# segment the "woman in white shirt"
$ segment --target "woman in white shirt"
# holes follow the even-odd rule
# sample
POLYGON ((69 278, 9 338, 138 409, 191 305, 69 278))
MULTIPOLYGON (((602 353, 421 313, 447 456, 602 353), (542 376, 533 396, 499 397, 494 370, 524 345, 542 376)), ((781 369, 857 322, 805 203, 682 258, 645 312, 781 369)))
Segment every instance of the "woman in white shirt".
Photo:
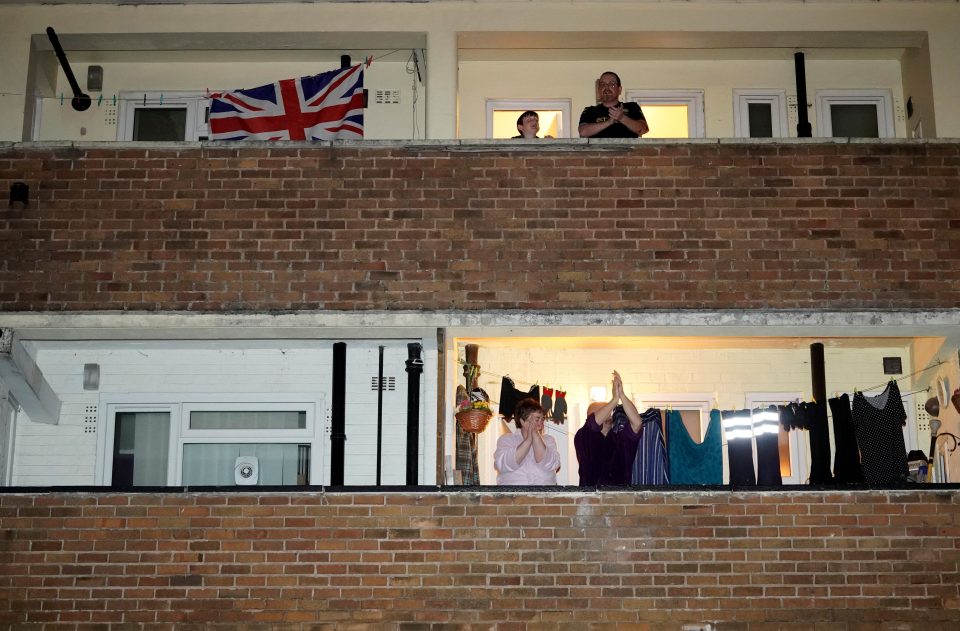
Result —
POLYGON ((560 459, 556 442, 553 437, 544 434, 544 420, 546 412, 535 399, 529 398, 521 401, 517 404, 513 419, 520 430, 500 436, 494 456, 496 468, 498 472, 497 485, 557 485, 556 474, 560 466, 560 459))

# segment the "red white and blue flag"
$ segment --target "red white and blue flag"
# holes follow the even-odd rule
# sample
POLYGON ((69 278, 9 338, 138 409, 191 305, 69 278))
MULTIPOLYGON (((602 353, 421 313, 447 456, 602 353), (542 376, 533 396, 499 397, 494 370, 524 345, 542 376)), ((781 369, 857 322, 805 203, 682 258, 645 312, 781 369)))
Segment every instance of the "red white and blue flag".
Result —
POLYGON ((212 95, 209 119, 210 139, 216 140, 323 140, 363 138, 363 67, 359 64, 351 67, 296 79, 287 79, 263 86, 212 95))

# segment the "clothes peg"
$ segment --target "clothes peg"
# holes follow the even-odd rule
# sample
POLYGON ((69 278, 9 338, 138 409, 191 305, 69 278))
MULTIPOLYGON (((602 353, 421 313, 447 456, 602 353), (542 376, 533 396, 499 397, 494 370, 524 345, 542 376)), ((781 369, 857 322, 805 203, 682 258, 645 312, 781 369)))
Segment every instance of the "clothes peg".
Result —
POLYGON ((98 98, 97 105, 99 108, 101 105, 103 100, 103 96, 101 93, 98 98))
POLYGON ((143 106, 145 107, 147 103, 147 97, 145 93, 144 92, 143 99, 143 106))
POLYGON ((62 108, 64 101, 64 95, 62 92, 60 95, 60 105, 62 108))
POLYGON ((162 92, 160 95, 159 104, 161 107, 163 104, 164 96, 162 92))
POLYGON ((117 96, 115 93, 112 98, 112 106, 114 106, 114 108, 117 104, 117 96))

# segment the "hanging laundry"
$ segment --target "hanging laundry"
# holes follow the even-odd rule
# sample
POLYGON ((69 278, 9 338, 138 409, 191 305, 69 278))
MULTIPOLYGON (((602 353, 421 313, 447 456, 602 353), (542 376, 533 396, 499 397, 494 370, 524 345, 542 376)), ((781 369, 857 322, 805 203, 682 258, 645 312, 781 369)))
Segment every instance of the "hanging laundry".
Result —
POLYGON ((513 380, 507 376, 502 377, 500 396, 499 412, 505 419, 511 419, 518 403, 525 398, 532 398, 537 401, 540 401, 540 385, 533 385, 528 392, 519 391, 515 386, 513 380))
POLYGON ((904 481, 908 474, 908 467, 906 451, 902 430, 907 416, 904 409, 899 388, 895 381, 891 381, 880 395, 870 398, 858 391, 853 395, 852 416, 857 440, 861 453, 861 465, 866 482, 872 484, 886 484, 904 481))
POLYGON ((456 435, 456 469, 460 471, 462 476, 462 484, 466 486, 476 486, 480 484, 477 454, 477 434, 462 430, 459 423, 455 423, 456 435))
POLYGON ((832 475, 830 469, 830 455, 829 426, 826 413, 826 404, 818 404, 814 402, 803 402, 799 403, 790 403, 779 408, 781 426, 787 431, 793 431, 799 429, 807 430, 807 437, 811 458, 809 484, 824 484, 832 482, 832 475))
POLYGON ((805 413, 808 427, 811 459, 810 476, 809 480, 810 484, 828 484, 833 482, 833 477, 830 465, 830 452, 829 425, 827 415, 827 405, 824 401, 805 403, 805 413))
POLYGON ((565 399, 566 392, 557 390, 555 394, 555 400, 552 415, 552 420, 558 424, 564 424, 567 412, 567 405, 565 399))
POLYGON ((754 410, 752 416, 752 426, 757 452, 757 484, 763 486, 778 486, 783 484, 780 468, 779 437, 780 427, 779 419, 780 415, 777 406, 770 406, 766 408, 754 410))
POLYGON ((542 389, 543 393, 540 400, 541 407, 543 407, 548 417, 551 413, 553 405, 552 396, 554 392, 552 388, 544 387, 542 389))
POLYGON ((835 451, 833 472, 835 483, 863 483, 865 480, 860 460, 860 451, 857 441, 851 409, 849 394, 845 394, 828 400, 833 420, 834 445, 835 451))
POLYGON ((687 431, 679 411, 671 410, 667 412, 667 459, 671 483, 675 485, 718 485, 723 483, 722 443, 721 430, 721 415, 719 410, 712 410, 706 433, 702 442, 696 442, 687 431))
POLYGON ((727 444, 727 448, 729 472, 729 484, 753 486, 757 484, 753 460, 753 430, 750 410, 743 409, 741 410, 723 410, 721 414, 724 438, 727 444))
POLYGON ((632 470, 632 483, 642 485, 662 485, 670 483, 666 451, 663 430, 661 413, 660 409, 650 408, 641 414, 641 433, 632 470))

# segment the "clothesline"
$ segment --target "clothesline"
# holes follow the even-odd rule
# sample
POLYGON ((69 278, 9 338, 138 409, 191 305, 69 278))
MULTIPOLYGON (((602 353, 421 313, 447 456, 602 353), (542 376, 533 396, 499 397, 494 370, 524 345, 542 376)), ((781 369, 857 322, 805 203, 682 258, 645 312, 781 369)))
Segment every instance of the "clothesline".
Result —
MULTIPOLYGON (((860 392, 865 392, 882 388, 885 388, 890 381, 894 381, 898 382, 939 366, 946 363, 938 357, 935 364, 931 364, 926 367, 904 376, 895 379, 891 379, 881 384, 867 388, 859 389, 860 392)), ((914 394, 921 391, 928 391, 928 389, 916 391, 909 394, 914 394)), ((853 393, 859 390, 855 387, 853 393)))
MULTIPOLYGON (((503 375, 480 369, 478 374, 496 378, 499 379, 508 378, 516 385, 540 386, 544 384, 536 382, 531 382, 514 379, 513 377, 503 375)), ((466 362, 462 359, 458 358, 457 361, 458 365, 466 365, 466 362)), ((557 389, 563 389, 561 387, 557 389)))

